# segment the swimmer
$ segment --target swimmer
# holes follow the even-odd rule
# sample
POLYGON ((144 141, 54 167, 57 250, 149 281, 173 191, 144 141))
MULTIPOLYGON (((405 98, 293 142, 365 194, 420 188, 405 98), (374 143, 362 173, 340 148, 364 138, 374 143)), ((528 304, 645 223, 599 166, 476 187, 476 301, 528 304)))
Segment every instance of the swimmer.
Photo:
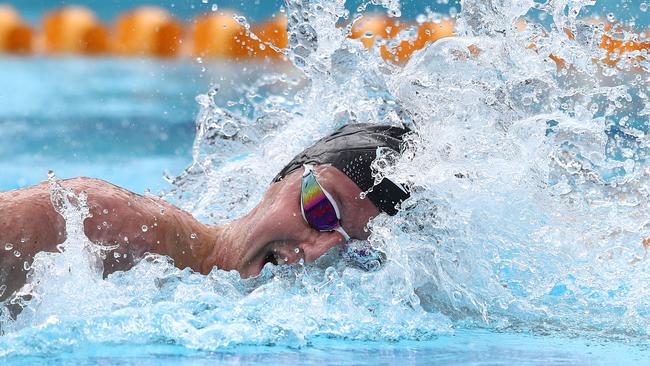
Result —
MULTIPOLYGON (((103 245, 119 245, 114 255, 107 255, 104 261, 104 275, 129 268, 148 251, 172 257, 176 266, 207 274, 216 266, 224 270, 237 270, 243 278, 258 275, 266 263, 289 264, 302 260, 312 262, 329 250, 351 239, 367 239, 369 234, 365 228, 369 220, 383 212, 394 216, 400 203, 409 197, 408 191, 386 178, 375 186, 371 166, 379 147, 400 152, 403 138, 409 129, 382 125, 357 124, 344 126, 300 153, 276 176, 255 208, 244 216, 223 225, 205 225, 189 214, 161 199, 138 195, 99 179, 77 178, 59 181, 64 188, 86 193, 91 216, 84 221, 84 232, 92 242, 103 245)), ((41 251, 57 251, 56 246, 64 242, 66 236, 64 219, 53 208, 47 182, 27 188, 0 193, 0 286, 6 285, 0 300, 7 298, 25 282, 24 262, 31 262, 35 254, 41 251)))

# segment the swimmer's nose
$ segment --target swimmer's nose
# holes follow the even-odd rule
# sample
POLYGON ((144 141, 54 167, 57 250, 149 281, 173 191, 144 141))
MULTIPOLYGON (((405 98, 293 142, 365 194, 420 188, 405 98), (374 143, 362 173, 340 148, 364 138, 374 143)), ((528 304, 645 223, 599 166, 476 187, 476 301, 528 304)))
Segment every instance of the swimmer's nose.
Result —
POLYGON ((308 242, 302 243, 298 246, 304 254, 304 259, 306 263, 312 262, 317 259, 324 254, 329 250, 335 246, 343 244, 345 240, 341 234, 337 232, 325 232, 320 234, 314 242, 308 242))

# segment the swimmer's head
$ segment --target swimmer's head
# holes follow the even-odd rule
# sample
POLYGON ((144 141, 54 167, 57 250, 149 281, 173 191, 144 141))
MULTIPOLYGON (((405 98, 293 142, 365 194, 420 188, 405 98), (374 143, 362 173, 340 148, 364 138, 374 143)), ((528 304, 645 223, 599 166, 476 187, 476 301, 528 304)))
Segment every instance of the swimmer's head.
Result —
MULTIPOLYGON (((295 171, 287 176, 281 181, 271 185, 258 205, 247 215, 234 221, 223 230, 215 257, 217 267, 224 269, 237 269, 243 277, 258 275, 266 263, 281 264, 292 264, 302 260, 306 263, 312 262, 334 247, 343 244, 347 241, 339 231, 319 231, 310 226, 302 216, 300 202, 302 171, 295 171)), ((353 181, 339 170, 329 165, 322 165, 314 167, 319 182, 331 195, 338 204, 340 212, 340 223, 346 233, 353 239, 367 239, 369 233, 366 228, 368 221, 380 213, 376 206, 368 199, 361 198, 361 190, 353 181)))
POLYGON ((218 267, 226 269, 237 269, 244 277, 258 274, 266 263, 280 264, 313 261, 335 246, 342 244, 348 239, 367 239, 369 234, 366 228, 367 222, 381 212, 393 215, 397 213, 397 205, 409 197, 408 191, 386 178, 376 185, 372 172, 372 162, 376 159, 378 149, 387 149, 396 153, 400 153, 403 137, 410 129, 382 125, 357 124, 346 126, 323 138, 294 158, 276 177, 259 204, 247 215, 233 222, 222 237, 221 254, 214 256, 224 262, 218 267), (308 219, 301 210, 301 188, 302 168, 306 165, 313 165, 320 185, 330 194, 338 207, 337 218, 342 230, 324 231, 308 219))
POLYGON ((345 174, 362 191, 366 193, 368 199, 381 211, 394 216, 397 212, 397 206, 410 196, 408 190, 386 178, 376 185, 372 169, 372 163, 377 157, 378 149, 388 150, 397 154, 401 153, 404 136, 411 131, 410 129, 384 125, 362 124, 345 125, 330 135, 318 141, 313 145, 298 155, 275 177, 274 181, 277 182, 290 173, 301 168, 305 164, 330 164, 345 174))

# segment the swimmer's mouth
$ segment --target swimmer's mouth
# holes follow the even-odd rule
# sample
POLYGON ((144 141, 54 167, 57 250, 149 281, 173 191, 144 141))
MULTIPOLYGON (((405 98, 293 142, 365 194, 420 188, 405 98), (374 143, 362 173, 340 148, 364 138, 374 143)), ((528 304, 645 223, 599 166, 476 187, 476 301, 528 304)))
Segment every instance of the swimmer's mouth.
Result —
POLYGON ((265 257, 263 262, 262 267, 268 263, 271 263, 276 266, 279 265, 284 264, 284 263, 283 259, 279 258, 279 256, 275 253, 271 251, 269 251, 265 257))
POLYGON ((260 265, 258 270, 258 274, 260 274, 265 266, 269 263, 273 264, 275 266, 286 264, 286 262, 283 257, 282 259, 278 253, 272 251, 268 251, 266 255, 264 257, 260 265))

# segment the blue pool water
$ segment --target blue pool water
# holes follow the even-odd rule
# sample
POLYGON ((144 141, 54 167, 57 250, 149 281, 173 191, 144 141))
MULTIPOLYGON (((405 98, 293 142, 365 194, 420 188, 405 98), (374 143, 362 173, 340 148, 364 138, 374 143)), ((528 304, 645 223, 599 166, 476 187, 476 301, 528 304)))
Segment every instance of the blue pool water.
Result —
MULTIPOLYGON (((99 177, 141 193, 147 189, 173 201, 206 222, 223 222, 246 212, 258 200, 271 178, 294 154, 341 124, 359 122, 408 123, 419 132, 402 159, 391 162, 381 156, 377 171, 412 187, 412 197, 398 216, 373 219, 371 244, 385 251, 388 259, 376 273, 349 267, 336 250, 313 264, 266 268, 260 277, 249 279, 216 269, 206 276, 173 267, 165 258, 151 255, 130 270, 104 277, 89 263, 92 244, 83 236, 68 237, 65 252, 37 258, 24 311, 15 319, 0 318, 0 357, 4 365, 49 364, 161 365, 246 364, 380 365, 387 364, 495 365, 647 365, 650 358, 649 262, 642 241, 650 236, 648 62, 612 68, 591 61, 599 56, 591 38, 599 31, 553 8, 545 9, 544 27, 518 33, 510 27, 519 15, 538 12, 504 1, 466 0, 462 21, 464 36, 436 43, 419 53, 403 68, 394 68, 344 38, 334 22, 344 7, 335 1, 290 2, 293 9, 315 14, 291 26, 314 31, 319 37, 295 37, 289 57, 296 66, 118 59, 46 58, 0 58, 0 190, 23 187, 45 179, 48 168, 62 178, 80 175, 99 177), (548 25, 550 17, 579 33, 575 40, 548 25), (572 69, 558 70, 544 52, 572 61, 572 69), (531 38, 537 42, 538 50, 530 49, 531 38)), ((74 210, 67 228, 80 227, 74 210)))
POLYGON ((399 364, 404 365, 583 365, 647 365, 648 352, 642 346, 546 336, 494 333, 477 330, 465 330, 453 335, 443 335, 432 341, 373 342, 316 339, 308 346, 299 348, 283 346, 239 346, 212 352, 193 351, 181 346, 160 344, 136 346, 122 345, 92 345, 78 348, 74 352, 40 356, 12 357, 5 359, 7 365, 22 365, 40 363, 64 365, 94 365, 98 364, 113 365, 243 365, 285 365, 290 364, 313 365, 358 365, 362 366, 399 364))
POLYGON ((194 133, 193 119, 197 109, 194 100, 196 94, 208 87, 209 82, 202 79, 199 66, 186 62, 167 62, 152 60, 130 60, 67 58, 20 58, 2 57, 0 67, 5 71, 0 74, 0 102, 0 121, 2 132, 0 136, 0 189, 6 190, 34 184, 46 179, 47 169, 53 169, 63 177, 84 175, 107 179, 138 192, 148 188, 155 189, 163 186, 162 173, 164 169, 176 174, 191 161, 190 148, 194 133))

